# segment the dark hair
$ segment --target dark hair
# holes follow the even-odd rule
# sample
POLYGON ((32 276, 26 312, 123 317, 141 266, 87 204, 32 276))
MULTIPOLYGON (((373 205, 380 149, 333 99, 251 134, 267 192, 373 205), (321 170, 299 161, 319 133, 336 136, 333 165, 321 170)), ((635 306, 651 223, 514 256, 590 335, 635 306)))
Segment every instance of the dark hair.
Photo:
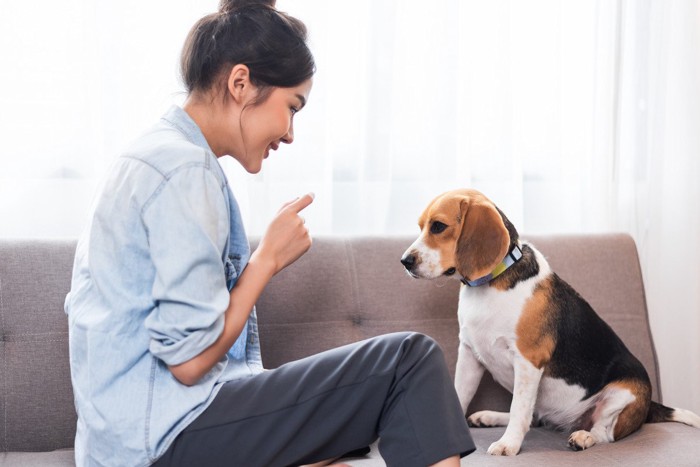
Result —
POLYGON ((235 64, 245 64, 249 69, 251 82, 262 91, 274 87, 294 87, 312 77, 315 71, 314 59, 306 43, 307 35, 306 27, 301 21, 275 9, 275 0, 221 0, 218 12, 203 17, 193 26, 184 44, 181 56, 181 75, 188 93, 210 90, 235 64))

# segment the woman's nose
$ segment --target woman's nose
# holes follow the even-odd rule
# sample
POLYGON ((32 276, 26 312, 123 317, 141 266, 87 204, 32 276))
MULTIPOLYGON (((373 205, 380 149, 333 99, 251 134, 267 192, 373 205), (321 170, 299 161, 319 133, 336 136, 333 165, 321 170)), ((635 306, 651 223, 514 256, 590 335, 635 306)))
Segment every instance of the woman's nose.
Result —
POLYGON ((293 124, 290 124, 290 126, 288 132, 281 139, 281 141, 287 144, 291 144, 293 142, 294 138, 293 124))

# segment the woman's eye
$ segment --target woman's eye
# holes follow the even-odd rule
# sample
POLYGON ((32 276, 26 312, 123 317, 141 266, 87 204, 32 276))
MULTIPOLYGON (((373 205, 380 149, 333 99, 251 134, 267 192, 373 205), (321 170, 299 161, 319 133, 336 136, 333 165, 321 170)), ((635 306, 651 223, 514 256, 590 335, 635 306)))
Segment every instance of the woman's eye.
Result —
POLYGON ((292 115, 296 114, 296 113, 300 110, 295 107, 290 107, 290 110, 292 115))
POLYGON ((443 232, 447 227, 447 225, 441 222, 437 221, 436 221, 434 222, 433 222, 430 228, 430 232, 433 234, 438 234, 443 232))

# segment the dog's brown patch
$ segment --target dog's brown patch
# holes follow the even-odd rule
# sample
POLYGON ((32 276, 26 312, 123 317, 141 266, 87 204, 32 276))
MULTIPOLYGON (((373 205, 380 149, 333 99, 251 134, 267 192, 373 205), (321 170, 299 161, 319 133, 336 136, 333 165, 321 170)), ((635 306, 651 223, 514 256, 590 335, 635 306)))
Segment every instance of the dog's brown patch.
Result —
POLYGON ((615 424, 613 433, 615 441, 623 438, 637 430, 644 422, 649 409, 651 393, 651 389, 649 384, 643 381, 636 379, 625 379, 627 380, 618 381, 611 383, 606 388, 616 388, 629 390, 636 399, 626 406, 619 415, 615 424))
POLYGON ((550 323, 553 310, 551 305, 552 281, 551 276, 541 282, 535 289, 532 295, 526 302, 516 327, 516 344, 520 353, 536 367, 541 368, 549 362, 556 344, 550 323))

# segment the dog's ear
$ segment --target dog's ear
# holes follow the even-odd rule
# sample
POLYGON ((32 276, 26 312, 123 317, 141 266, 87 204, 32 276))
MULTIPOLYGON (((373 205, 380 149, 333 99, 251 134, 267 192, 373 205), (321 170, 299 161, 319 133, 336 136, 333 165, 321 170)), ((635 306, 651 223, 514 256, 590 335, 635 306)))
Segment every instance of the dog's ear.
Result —
POLYGON ((457 265, 456 269, 461 275, 469 280, 475 280, 491 273, 504 258, 507 253, 510 242, 508 231, 497 209, 491 204, 477 200, 466 198, 460 204, 462 223, 462 228, 456 246, 455 256, 457 265))

